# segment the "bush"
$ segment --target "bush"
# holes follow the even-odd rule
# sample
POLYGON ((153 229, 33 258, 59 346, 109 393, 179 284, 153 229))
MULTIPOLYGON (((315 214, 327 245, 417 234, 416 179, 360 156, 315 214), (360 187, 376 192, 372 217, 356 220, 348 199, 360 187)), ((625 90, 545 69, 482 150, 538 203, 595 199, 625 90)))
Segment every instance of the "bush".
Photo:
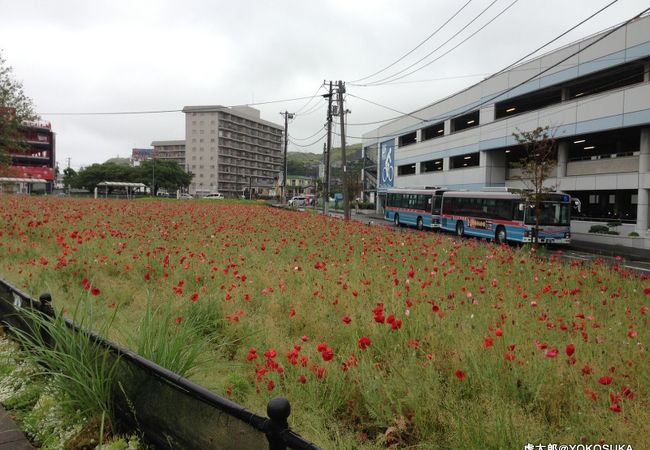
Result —
POLYGON ((629 237, 638 237, 640 236, 638 232, 633 231, 628 234, 629 237))
MULTIPOLYGON (((25 352, 29 360, 41 368, 40 374, 48 378, 51 386, 59 392, 64 392, 67 398, 60 403, 73 415, 77 413, 86 417, 99 417, 110 426, 115 422, 112 397, 115 372, 119 358, 112 357, 110 350, 90 338, 85 331, 76 331, 66 325, 62 311, 53 319, 36 311, 26 309, 22 312, 27 317, 28 332, 18 328, 12 328, 13 333, 25 352), (54 347, 49 342, 55 342, 54 347)), ((77 309, 73 320, 81 330, 92 314, 84 310, 79 314, 77 309)), ((109 330, 114 317, 110 317, 101 327, 102 331, 109 330)))
POLYGON ((371 202, 360 202, 359 207, 361 209, 367 209, 374 210, 375 208, 375 204, 371 202))
POLYGON ((589 233, 599 233, 608 234, 609 232, 609 227, 606 225, 592 225, 589 230, 589 233))

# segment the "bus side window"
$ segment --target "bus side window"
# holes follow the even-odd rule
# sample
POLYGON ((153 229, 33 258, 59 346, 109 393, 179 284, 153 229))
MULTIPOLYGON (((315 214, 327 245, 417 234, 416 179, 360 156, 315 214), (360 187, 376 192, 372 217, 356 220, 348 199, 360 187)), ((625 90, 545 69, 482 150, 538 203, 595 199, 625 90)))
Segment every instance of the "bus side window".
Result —
POLYGON ((514 210, 514 219, 518 221, 523 221, 524 219, 524 213, 525 205, 522 203, 515 203, 513 204, 514 210))

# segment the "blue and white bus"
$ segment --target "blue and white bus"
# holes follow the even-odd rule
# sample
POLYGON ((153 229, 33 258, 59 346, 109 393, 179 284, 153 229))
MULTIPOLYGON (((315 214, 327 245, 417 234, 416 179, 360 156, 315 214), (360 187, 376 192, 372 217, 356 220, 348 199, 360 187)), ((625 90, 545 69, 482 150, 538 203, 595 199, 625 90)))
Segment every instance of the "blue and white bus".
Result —
MULTIPOLYGON (((505 189, 498 191, 448 191, 443 194, 439 220, 441 229, 454 232, 459 236, 472 236, 493 239, 499 243, 511 242, 528 243, 533 242, 536 219, 534 203, 527 202, 519 193, 505 189)), ((572 199, 567 193, 552 192, 544 195, 541 208, 538 243, 563 244, 570 244, 570 218, 572 199)))
POLYGON ((440 228, 440 210, 442 199, 442 195, 445 191, 445 188, 434 188, 411 189, 397 188, 387 190, 386 201, 384 208, 384 216, 386 220, 392 221, 397 225, 409 225, 414 226, 421 230, 424 228, 440 228))

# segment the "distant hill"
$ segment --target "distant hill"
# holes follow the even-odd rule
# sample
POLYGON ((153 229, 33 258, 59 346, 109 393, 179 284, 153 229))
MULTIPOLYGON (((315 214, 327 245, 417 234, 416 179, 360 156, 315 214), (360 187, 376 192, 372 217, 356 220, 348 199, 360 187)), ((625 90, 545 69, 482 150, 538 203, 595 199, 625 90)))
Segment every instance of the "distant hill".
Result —
POLYGON ((105 163, 113 163, 119 165, 131 166, 131 162, 130 158, 113 157, 105 161, 105 163))
MULTIPOLYGON (((288 152, 287 157, 288 163, 305 164, 317 164, 323 161, 323 153, 288 152)), ((362 147, 361 143, 359 143, 346 146, 346 159, 350 161, 360 160, 362 147)), ((329 162, 333 163, 341 160, 342 156, 341 148, 333 148, 331 157, 329 162)))

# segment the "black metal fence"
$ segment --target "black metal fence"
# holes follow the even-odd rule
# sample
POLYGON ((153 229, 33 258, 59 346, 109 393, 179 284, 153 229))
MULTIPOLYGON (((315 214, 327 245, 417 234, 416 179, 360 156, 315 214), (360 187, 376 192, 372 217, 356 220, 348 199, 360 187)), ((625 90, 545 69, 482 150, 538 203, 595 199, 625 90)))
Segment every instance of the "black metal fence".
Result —
MULTIPOLYGON (((267 405, 267 417, 263 417, 188 380, 150 361, 91 332, 81 329, 66 318, 66 325, 78 333, 84 333, 91 340, 107 349, 109 356, 117 366, 113 397, 117 418, 126 426, 140 431, 150 443, 161 449, 195 449, 208 450, 217 449, 258 450, 266 448, 277 450, 289 448, 299 450, 316 450, 320 448, 289 429, 287 420, 291 409, 288 401, 281 397, 274 398, 267 405)), ((44 294, 36 300, 0 278, 0 321, 7 326, 17 328, 26 333, 33 333, 35 328, 31 326, 25 310, 37 311, 54 318, 50 295, 44 294)))

